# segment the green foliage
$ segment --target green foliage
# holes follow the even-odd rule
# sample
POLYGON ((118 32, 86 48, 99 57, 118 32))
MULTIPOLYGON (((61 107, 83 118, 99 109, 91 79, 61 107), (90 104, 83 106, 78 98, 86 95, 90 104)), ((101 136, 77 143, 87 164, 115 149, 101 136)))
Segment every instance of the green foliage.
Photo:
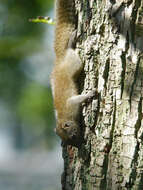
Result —
POLYGON ((40 39, 44 31, 44 26, 42 25, 37 25, 29 23, 28 19, 31 17, 35 17, 38 15, 42 15, 47 14, 47 11, 51 9, 53 1, 51 0, 43 0, 42 2, 38 0, 24 1, 15 0, 11 1, 7 0, 2 0, 0 10, 0 15, 1 19, 0 26, 0 58, 3 57, 11 56, 13 57, 18 56, 22 58, 24 56, 28 54, 30 53, 28 52, 34 51, 34 47, 38 48, 40 39))
POLYGON ((43 138, 48 136, 48 140, 47 142, 48 144, 52 142, 53 142, 54 136, 54 117, 53 105, 51 99, 52 99, 52 95, 50 89, 39 84, 34 82, 30 82, 32 83, 28 83, 23 89, 22 95, 18 103, 17 112, 19 115, 20 119, 24 125, 31 128, 31 133, 35 135, 35 136, 39 136, 39 134, 44 134, 43 137, 43 138))
POLYGON ((22 91, 23 91, 19 101, 18 112, 20 113, 20 117, 27 122, 31 122, 35 124, 33 125, 37 125, 37 120, 39 126, 42 119, 46 122, 48 120, 46 119, 53 120, 53 107, 51 99, 52 98, 51 93, 51 92, 48 88, 41 85, 37 83, 33 82, 32 83, 28 83, 28 85, 23 88, 22 91))
POLYGON ((53 19, 49 17, 38 16, 37 18, 33 19, 29 19, 30 22, 39 23, 45 23, 51 25, 55 25, 55 23, 53 19))
MULTIPOLYGON (((52 100, 51 92, 49 88, 40 84, 40 82, 29 79, 25 74, 21 64, 26 58, 31 56, 34 54, 42 52, 43 50, 42 41, 43 43, 43 36, 45 33, 45 25, 39 25, 29 22, 27 19, 37 17, 37 15, 47 15, 51 8, 53 4, 53 0, 32 0, 28 1, 10 0, 1 0, 0 13, 1 20, 0 25, 0 93, 0 101, 6 103, 7 106, 13 117, 14 123, 19 122, 18 126, 24 126, 24 129, 22 127, 22 134, 24 130, 23 140, 23 141, 27 141, 25 137, 30 136, 31 139, 36 136, 43 134, 42 139, 47 140, 47 143, 52 145, 54 132, 53 133, 54 118, 52 100)), ((49 64, 46 59, 47 65, 49 64)), ((40 69, 40 62, 39 67, 40 69)))

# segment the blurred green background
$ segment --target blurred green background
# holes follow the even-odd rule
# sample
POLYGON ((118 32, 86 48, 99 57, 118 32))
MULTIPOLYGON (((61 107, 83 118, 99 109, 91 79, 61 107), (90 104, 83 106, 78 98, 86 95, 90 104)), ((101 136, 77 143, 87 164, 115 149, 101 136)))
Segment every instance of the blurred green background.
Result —
MULTIPOLYGON (((35 18, 38 16, 50 16, 54 18, 53 8, 54 0, 1 0, 0 3, 0 168, 2 164, 2 157, 5 161, 5 156, 8 157, 9 168, 11 167, 12 163, 11 155, 22 155, 20 159, 25 157, 25 151, 29 155, 28 159, 36 155, 39 155, 44 152, 44 156, 47 152, 52 152, 55 158, 54 150, 57 149, 57 144, 60 144, 59 141, 54 132, 55 124, 53 105, 50 84, 50 75, 54 58, 53 42, 54 30, 54 26, 40 23, 32 23, 28 21, 31 18, 35 18)), ((42 189, 41 185, 32 189, 34 189, 42 189)), ((49 159, 45 155, 44 160, 45 161, 49 159)), ((1 180, 0 183, 0 189, 4 190, 1 186, 1 180)), ((49 186, 47 189, 55 189, 49 186)), ((18 162, 19 160, 13 159, 13 161, 18 162)), ((48 179, 46 175, 44 179, 48 179)), ((16 185, 13 189, 16 190, 16 185)), ((32 190, 31 185, 29 190, 32 190)), ((35 168, 37 164, 35 161, 35 168)), ((27 187, 23 189, 29 189, 27 187)))

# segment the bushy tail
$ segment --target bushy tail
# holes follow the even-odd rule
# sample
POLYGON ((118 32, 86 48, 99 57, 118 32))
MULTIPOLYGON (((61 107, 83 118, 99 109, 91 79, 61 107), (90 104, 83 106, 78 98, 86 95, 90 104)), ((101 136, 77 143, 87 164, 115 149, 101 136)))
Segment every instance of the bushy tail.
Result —
MULTIPOLYGON (((56 3, 56 21, 55 38, 55 42, 54 47, 55 45, 56 60, 61 60, 64 58, 68 43, 69 39, 71 35, 71 34, 75 28, 76 21, 75 12, 74 0, 57 0, 56 3)), ((56 63, 60 63, 60 61, 56 61, 56 63)))

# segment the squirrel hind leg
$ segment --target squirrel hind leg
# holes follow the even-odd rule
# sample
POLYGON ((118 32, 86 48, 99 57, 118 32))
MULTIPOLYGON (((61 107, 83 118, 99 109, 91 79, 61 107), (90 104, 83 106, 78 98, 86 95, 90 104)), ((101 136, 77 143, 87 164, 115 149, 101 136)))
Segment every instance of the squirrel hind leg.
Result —
POLYGON ((70 48, 68 49, 67 49, 65 58, 64 59, 64 65, 67 65, 68 73, 72 78, 74 78, 78 77, 81 72, 83 68, 83 65, 79 57, 79 56, 76 51, 70 48))
POLYGON ((66 54, 64 60, 64 65, 67 65, 68 70, 68 74, 73 78, 75 79, 80 73, 82 71, 83 67, 83 65, 79 57, 79 56, 75 50, 76 43, 77 39, 77 30, 74 30, 71 34, 71 35, 68 42, 68 47, 66 51, 66 54))

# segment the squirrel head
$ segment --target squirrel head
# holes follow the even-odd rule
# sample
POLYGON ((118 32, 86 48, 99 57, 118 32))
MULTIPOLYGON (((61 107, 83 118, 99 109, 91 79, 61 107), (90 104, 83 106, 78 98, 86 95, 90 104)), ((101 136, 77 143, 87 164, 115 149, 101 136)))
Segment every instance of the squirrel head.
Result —
POLYGON ((80 134, 80 130, 78 124, 74 121, 70 121, 71 120, 67 121, 64 122, 60 121, 59 121, 56 129, 56 133, 60 136, 63 142, 69 145, 77 146, 79 139, 80 134))

